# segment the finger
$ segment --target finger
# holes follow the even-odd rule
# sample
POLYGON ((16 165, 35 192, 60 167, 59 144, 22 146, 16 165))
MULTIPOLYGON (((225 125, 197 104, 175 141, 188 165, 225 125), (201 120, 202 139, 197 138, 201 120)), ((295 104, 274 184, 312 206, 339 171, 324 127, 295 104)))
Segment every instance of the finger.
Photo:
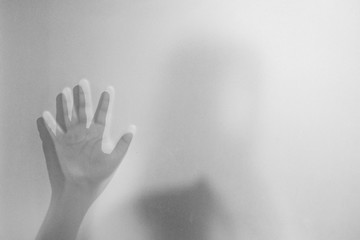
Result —
POLYGON ((51 129, 47 127, 45 121, 43 117, 39 117, 37 120, 37 126, 40 137, 40 138, 44 144, 50 144, 52 141, 53 137, 53 133, 51 129))
POLYGON ((86 123, 87 118, 86 120, 85 103, 86 105, 84 93, 82 88, 78 85, 77 85, 73 88, 74 106, 75 110, 78 120, 79 123, 87 124, 86 123))
POLYGON ((72 117, 73 105, 73 101, 72 90, 68 87, 67 87, 63 89, 62 94, 63 92, 63 97, 65 101, 63 104, 66 102, 66 107, 68 115, 69 124, 69 126, 71 122, 70 121, 72 117))
POLYGON ((47 163, 51 162, 52 160, 56 158, 56 154, 54 142, 54 137, 52 131, 47 125, 45 122, 44 117, 39 117, 37 120, 37 126, 41 140, 42 140, 43 149, 47 163))
POLYGON ((90 86, 89 81, 85 79, 82 79, 79 83, 79 84, 83 91, 85 100, 85 110, 87 118, 86 118, 87 123, 87 127, 90 125, 91 121, 92 120, 88 118, 91 116, 93 116, 92 102, 90 86))
POLYGON ((52 138, 55 139, 55 136, 59 135, 64 133, 61 128, 57 123, 53 117, 50 112, 46 111, 45 111, 42 116, 44 119, 47 127, 52 138))
POLYGON ((59 177, 63 177, 61 170, 60 164, 59 164, 55 146, 54 143, 51 129, 47 127, 47 125, 43 117, 39 117, 37 120, 37 127, 42 141, 42 145, 45 157, 47 167, 50 180, 50 182, 52 185, 56 182, 54 181, 59 181, 59 177))
POLYGON ((106 121, 106 117, 110 101, 110 95, 108 92, 104 91, 101 95, 96 111, 93 119, 93 123, 98 124, 105 126, 106 121))
POLYGON ((122 136, 111 153, 111 158, 115 160, 118 164, 121 162, 125 155, 135 134, 136 130, 136 128, 134 125, 130 126, 130 127, 128 132, 122 136))
POLYGON ((79 103, 75 103, 75 99, 76 99, 74 92, 74 88, 73 90, 70 89, 71 104, 72 108, 71 115, 71 125, 74 125, 78 123, 77 109, 76 109, 75 105, 79 103))
POLYGON ((68 111, 67 106, 66 99, 63 93, 61 93, 57 95, 56 100, 56 120, 60 127, 62 128, 63 132, 66 132, 68 127, 69 118, 68 117, 68 111))
MULTIPOLYGON (((64 114, 64 118, 66 129, 67 130, 70 125, 69 107, 68 100, 69 98, 63 93, 62 98, 63 110, 64 114)), ((71 94, 71 91, 72 90, 68 89, 70 92, 71 94)))

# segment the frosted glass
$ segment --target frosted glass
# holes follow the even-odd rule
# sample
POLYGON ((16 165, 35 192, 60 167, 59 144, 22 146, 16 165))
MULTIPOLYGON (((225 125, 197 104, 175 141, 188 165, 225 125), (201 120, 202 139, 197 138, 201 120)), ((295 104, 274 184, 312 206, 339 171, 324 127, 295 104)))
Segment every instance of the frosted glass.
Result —
POLYGON ((47 210, 50 194, 50 186, 35 122, 44 110, 55 111, 55 96, 66 87, 73 87, 81 78, 87 78, 91 85, 94 105, 107 86, 113 85, 116 91, 110 134, 116 140, 131 123, 137 126, 137 134, 128 153, 109 186, 92 207, 83 224, 78 239, 132 239, 163 240, 197 239, 359 239, 359 199, 360 113, 359 76, 360 4, 352 0, 261 1, 107 1, 1 1, 1 100, 0 225, 0 239, 33 239, 47 210))

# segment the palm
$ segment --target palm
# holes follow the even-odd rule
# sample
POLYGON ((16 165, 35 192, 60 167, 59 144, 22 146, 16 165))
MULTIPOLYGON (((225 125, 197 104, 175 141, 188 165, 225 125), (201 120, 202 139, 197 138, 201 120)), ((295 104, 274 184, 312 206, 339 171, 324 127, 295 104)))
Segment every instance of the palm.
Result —
POLYGON ((109 176, 113 172, 114 168, 112 168, 116 163, 116 159, 112 159, 110 154, 107 154, 102 151, 102 126, 93 126, 90 128, 84 128, 80 126, 74 126, 65 133, 59 136, 55 144, 58 155, 61 160, 60 164, 65 174, 69 179, 74 180, 82 179, 84 181, 91 181, 103 179, 109 176))
MULTIPOLYGON (((87 127, 87 116, 85 112, 86 107, 91 109, 91 102, 86 103, 85 95, 90 93, 88 89, 77 86, 73 89, 74 103, 71 120, 69 117, 66 100, 63 93, 57 96, 56 135, 46 127, 43 119, 38 120, 38 126, 43 142, 43 146, 51 183, 53 189, 62 188, 65 183, 92 186, 97 186, 109 178, 116 169, 123 158, 131 141, 132 133, 127 133, 121 138, 114 149, 110 154, 103 152, 102 148, 103 136, 110 95, 106 91, 102 94, 95 114, 89 127, 87 127)), ((51 118, 48 113, 47 118, 51 118)))

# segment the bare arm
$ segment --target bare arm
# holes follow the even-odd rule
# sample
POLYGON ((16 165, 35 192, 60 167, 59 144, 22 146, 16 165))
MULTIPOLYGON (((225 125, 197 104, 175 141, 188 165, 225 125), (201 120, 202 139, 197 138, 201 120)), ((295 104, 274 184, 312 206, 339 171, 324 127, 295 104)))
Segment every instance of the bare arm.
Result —
POLYGON ((102 149, 103 138, 110 98, 109 92, 103 92, 100 99, 95 113, 88 128, 87 126, 88 118, 85 109, 91 109, 91 101, 86 101, 90 96, 90 89, 87 81, 81 81, 81 83, 73 88, 73 107, 71 120, 69 117, 67 105, 67 99, 64 93, 60 93, 56 99, 56 122, 52 117, 50 113, 45 112, 43 117, 38 118, 37 123, 45 157, 52 191, 51 200, 48 211, 37 236, 36 240, 75 240, 78 230, 85 215, 91 205, 104 190, 126 153, 133 136, 133 131, 124 134, 113 149, 111 153, 104 153, 102 149), (50 129, 49 125, 55 126, 56 130, 55 133, 50 129))

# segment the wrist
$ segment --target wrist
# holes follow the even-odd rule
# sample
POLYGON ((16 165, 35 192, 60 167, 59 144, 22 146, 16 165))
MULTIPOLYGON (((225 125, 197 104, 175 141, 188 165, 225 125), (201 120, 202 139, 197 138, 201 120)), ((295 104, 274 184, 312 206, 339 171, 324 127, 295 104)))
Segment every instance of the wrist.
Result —
POLYGON ((55 204, 59 204, 68 203, 71 205, 78 205, 90 207, 90 206, 107 186, 108 180, 102 182, 96 183, 82 182, 70 181, 66 181, 61 188, 54 191, 53 188, 51 199, 51 203, 55 204))
POLYGON ((59 213, 60 212, 71 212, 75 214, 75 212, 77 216, 81 216, 84 217, 84 216, 91 205, 94 201, 93 197, 88 196, 77 191, 67 189, 63 191, 62 190, 61 194, 52 195, 49 207, 49 212, 59 213))
POLYGON ((74 188, 70 187, 65 187, 61 193, 53 194, 51 200, 46 216, 36 239, 39 240, 51 239, 58 240, 75 240, 82 221, 91 205, 95 200, 95 198, 78 191, 74 188))

